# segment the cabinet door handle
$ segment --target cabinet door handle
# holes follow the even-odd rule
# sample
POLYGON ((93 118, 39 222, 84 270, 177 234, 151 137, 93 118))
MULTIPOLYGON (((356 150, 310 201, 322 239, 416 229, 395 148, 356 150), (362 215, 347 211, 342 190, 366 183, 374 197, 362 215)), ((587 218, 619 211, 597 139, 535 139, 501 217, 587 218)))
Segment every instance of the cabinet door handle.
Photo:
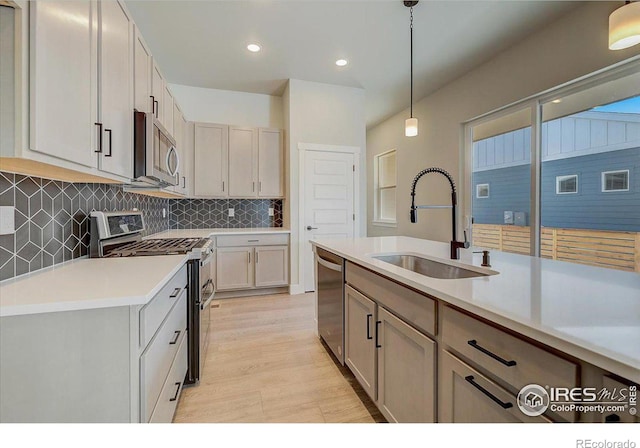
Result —
POLYGON ((468 382, 485 395, 504 409, 508 409, 514 406, 509 402, 504 402, 499 399, 486 389, 479 384, 474 381, 474 375, 465 376, 465 380, 468 382))
POLYGON ((159 102, 156 100, 154 100, 155 108, 155 114, 156 118, 159 118, 159 102))
POLYGON ((98 149, 93 152, 98 153, 102 153, 102 148, 103 148, 102 144, 103 142, 102 138, 103 132, 103 124, 101 123, 97 123, 97 122, 93 124, 97 126, 98 126, 99 131, 98 144, 98 149))
POLYGON ((175 337, 169 344, 170 345, 175 345, 177 342, 180 336, 181 332, 181 330, 174 331, 175 337))
POLYGON ((107 155, 105 152, 105 157, 112 157, 112 130, 110 129, 105 129, 104 131, 105 133, 109 133, 109 152, 107 155))
POLYGON ((255 263, 258 264, 259 257, 258 256, 259 254, 256 250, 255 257, 255 263))
POLYGON ((182 289, 183 288, 175 288, 173 292, 170 296, 170 298, 174 298, 177 297, 182 289))
POLYGON ((260 193, 261 191, 261 181, 259 181, 258 184, 258 189, 260 193))
POLYGON ((470 340, 466 343, 474 348, 496 360, 506 366, 511 367, 517 365, 516 361, 512 360, 506 360, 503 358, 482 347, 478 344, 476 340, 470 340))
POLYGON ((155 103, 156 105, 155 97, 154 95, 150 95, 150 97, 152 100, 152 114, 155 114, 155 103))
POLYGON ((379 343, 379 330, 381 322, 382 321, 376 321, 376 327, 375 340, 375 344, 376 348, 380 348, 382 347, 379 343))
POLYGON ((371 318, 374 316, 371 314, 367 314, 367 339, 370 340, 374 338, 370 335, 370 330, 371 318))
POLYGON ((185 189, 186 189, 186 177, 184 176, 182 176, 183 184, 182 188, 185 189))
POLYGON ((180 382, 176 382, 175 385, 176 386, 177 386, 175 393, 173 397, 168 400, 171 402, 176 401, 179 393, 181 384, 180 382))
POLYGON ((252 182, 252 192, 255 192, 255 182, 256 181, 252 182))
POLYGON ((251 262, 251 252, 247 252, 248 256, 248 264, 252 263, 251 262))
POLYGON ((225 183, 223 180, 222 185, 222 190, 224 193, 225 189, 225 183))

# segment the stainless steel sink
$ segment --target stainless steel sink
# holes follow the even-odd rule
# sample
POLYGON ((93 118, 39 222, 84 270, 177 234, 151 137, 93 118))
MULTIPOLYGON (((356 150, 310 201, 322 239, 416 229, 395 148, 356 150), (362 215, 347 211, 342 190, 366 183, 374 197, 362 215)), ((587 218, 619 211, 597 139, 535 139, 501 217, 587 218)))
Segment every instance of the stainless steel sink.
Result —
POLYGON ((396 254, 398 255, 383 255, 373 256, 375 259, 430 277, 442 279, 458 279, 480 277, 484 277, 489 275, 493 275, 493 272, 489 273, 478 272, 420 257, 412 255, 396 254))

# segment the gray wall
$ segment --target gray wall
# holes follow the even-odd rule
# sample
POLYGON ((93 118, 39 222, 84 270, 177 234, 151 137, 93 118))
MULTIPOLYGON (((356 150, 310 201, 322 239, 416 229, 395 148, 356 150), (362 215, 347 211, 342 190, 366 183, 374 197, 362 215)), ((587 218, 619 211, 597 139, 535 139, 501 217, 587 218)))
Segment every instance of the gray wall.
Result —
POLYGON ((519 165, 514 167, 476 172, 473 175, 473 206, 472 211, 475 223, 490 224, 503 224, 503 211, 525 211, 528 218, 530 207, 530 165, 519 165), (490 185, 490 197, 482 199, 476 198, 476 184, 486 184, 490 185))
MULTIPOLYGON (((623 150, 543 162, 541 187, 542 203, 541 219, 543 226, 552 227, 628 231, 640 231, 640 148, 623 150), (629 192, 601 192, 601 173, 605 171, 630 170, 629 192), (556 176, 571 175, 578 174, 578 192, 574 194, 556 195, 556 176)), ((529 189, 530 181, 529 164, 514 167, 475 172, 473 176, 473 214, 475 223, 496 224, 503 224, 503 211, 508 210, 529 212, 529 189), (478 200, 475 196, 475 184, 490 183, 490 198, 478 200)))

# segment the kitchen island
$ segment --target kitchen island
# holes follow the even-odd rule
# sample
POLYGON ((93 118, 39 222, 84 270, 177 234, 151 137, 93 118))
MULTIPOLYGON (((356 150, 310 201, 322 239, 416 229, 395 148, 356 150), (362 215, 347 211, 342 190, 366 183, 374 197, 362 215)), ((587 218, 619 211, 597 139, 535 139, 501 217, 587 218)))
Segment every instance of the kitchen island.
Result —
MULTIPOLYGON (((379 358, 384 358, 384 342, 378 341, 378 327, 384 335, 385 319, 375 318, 375 338, 358 341, 349 327, 359 325, 357 303, 368 309, 361 318, 388 314, 416 333, 404 332, 416 340, 424 338, 433 354, 426 367, 421 366, 427 375, 431 364, 433 384, 424 386, 433 388, 431 399, 419 404, 429 409, 406 413, 407 420, 450 421, 473 421, 477 418, 498 421, 526 420, 513 404, 520 389, 530 382, 552 387, 604 387, 613 383, 628 386, 640 382, 640 278, 637 274, 500 252, 491 252, 491 269, 481 267, 482 254, 474 254, 472 249, 460 251, 461 260, 449 260, 449 244, 406 237, 378 237, 347 240, 317 240, 311 244, 345 259, 345 355, 346 363, 388 419, 401 421, 384 402, 384 385, 379 382, 394 380, 389 374, 385 375, 379 358), (448 279, 432 278, 375 258, 387 254, 410 254, 487 274, 472 278, 448 279), (456 389, 462 391, 456 369, 477 372, 460 377, 466 385, 499 403, 505 414, 516 409, 508 418, 492 417, 490 408, 481 415, 464 415, 455 408, 456 389), (403 303, 389 299, 396 296, 412 302, 403 303), (369 357, 360 355, 362 350, 371 352, 369 357), (451 363, 463 363, 460 369, 451 363), (367 343, 374 344, 371 351, 367 343)), ((550 412, 541 417, 556 421, 601 421, 605 416, 575 412, 550 412)), ((635 421, 634 415, 615 415, 623 421, 635 421)), ((387 384, 386 391, 402 389, 402 384, 387 384)), ((365 321, 366 337, 370 337, 371 322, 365 321)), ((474 401, 476 396, 465 396, 463 400, 474 401)), ((405 410, 397 409, 396 415, 402 415, 405 410)))

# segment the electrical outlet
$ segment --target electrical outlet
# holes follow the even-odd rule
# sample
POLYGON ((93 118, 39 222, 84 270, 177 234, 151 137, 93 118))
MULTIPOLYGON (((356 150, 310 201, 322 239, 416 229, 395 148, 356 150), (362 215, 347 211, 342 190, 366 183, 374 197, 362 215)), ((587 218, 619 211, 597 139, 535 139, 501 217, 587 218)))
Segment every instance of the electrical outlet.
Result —
POLYGON ((273 217, 275 213, 273 206, 272 208, 271 206, 268 210, 268 216, 269 216, 273 217))
POLYGON ((167 214, 166 208, 163 208, 162 211, 162 217, 165 218, 166 218, 167 214))
POLYGON ((234 208, 229 208, 228 211, 228 217, 233 217, 235 216, 235 212, 234 208))
POLYGON ((0 235, 12 234, 15 233, 15 207, 11 206, 2 206, 0 209, 0 235))

